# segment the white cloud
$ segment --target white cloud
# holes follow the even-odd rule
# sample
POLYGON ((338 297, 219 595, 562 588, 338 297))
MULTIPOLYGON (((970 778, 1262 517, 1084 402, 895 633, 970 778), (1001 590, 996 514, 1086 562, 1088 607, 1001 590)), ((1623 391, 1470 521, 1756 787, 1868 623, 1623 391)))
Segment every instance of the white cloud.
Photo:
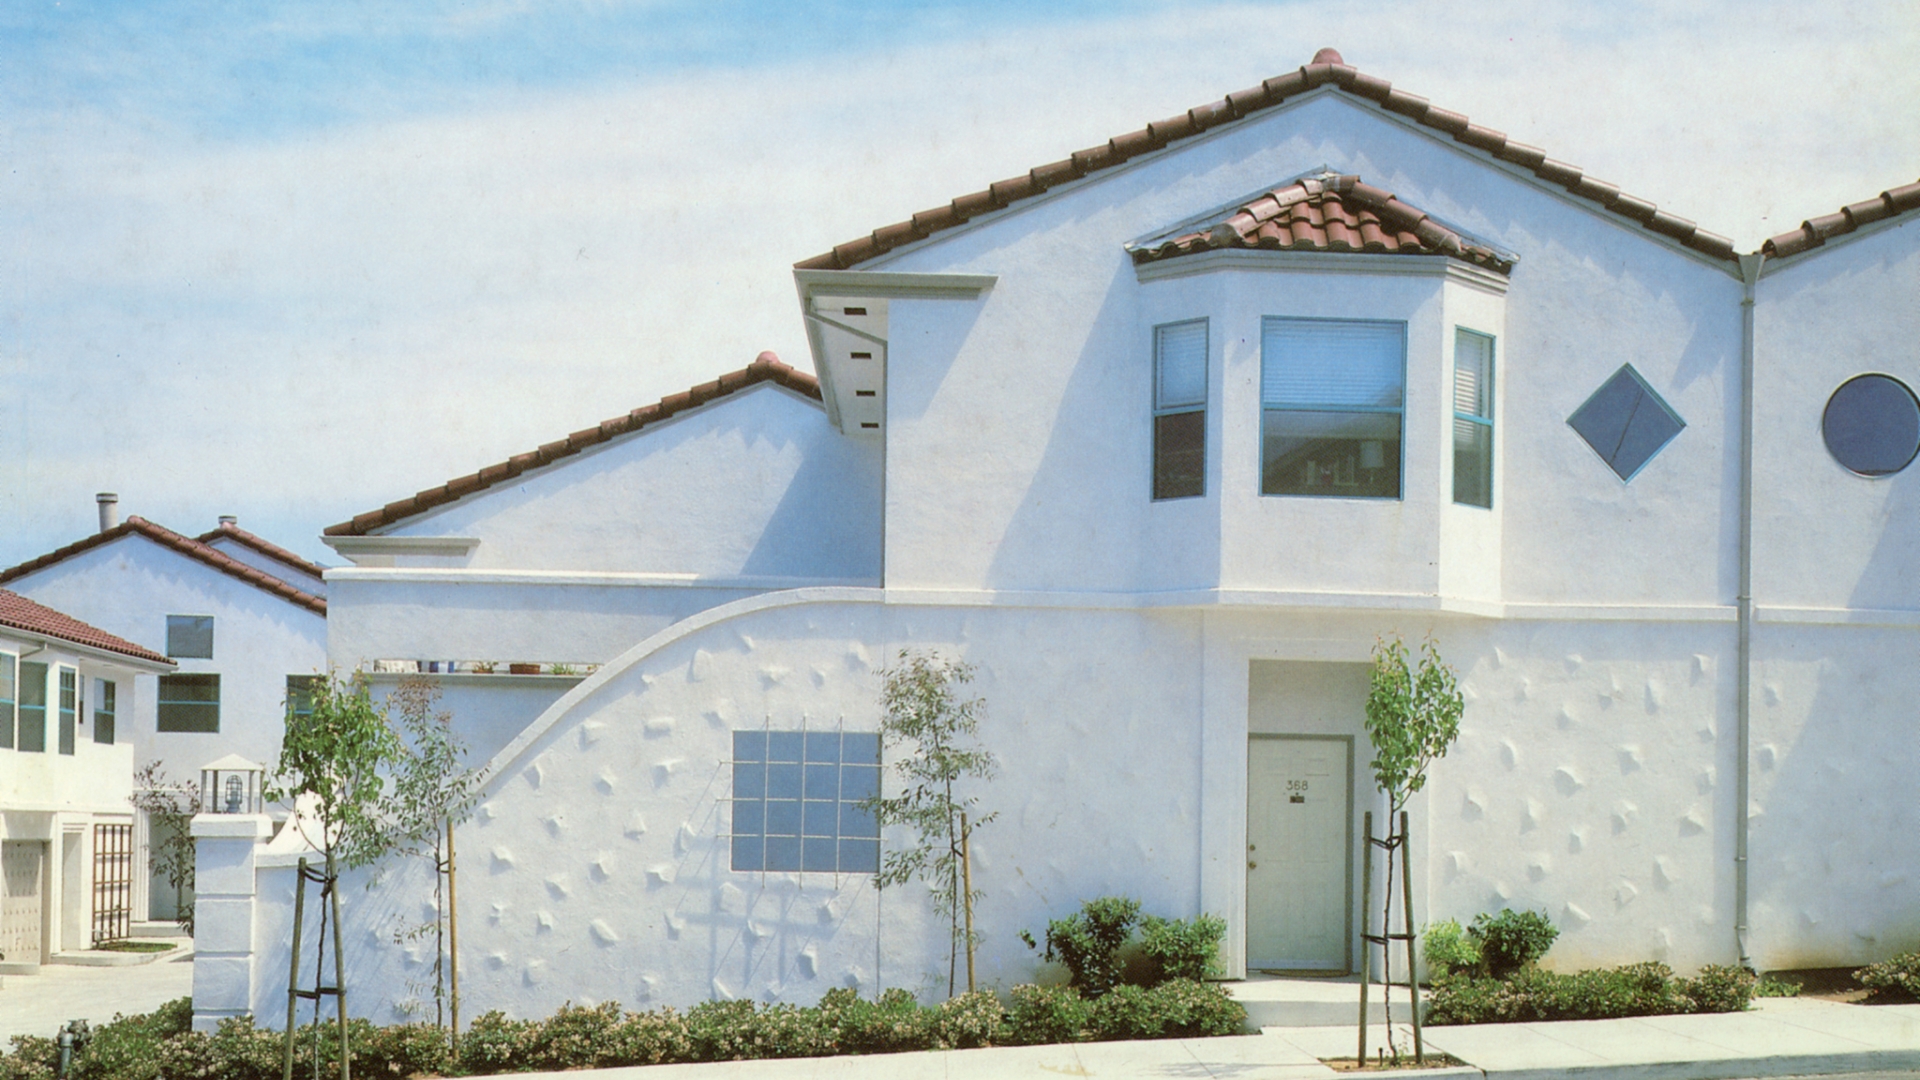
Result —
POLYGON ((64 113, 20 117, 2 137, 10 162, 0 201, 0 372, 18 393, 0 411, 0 459, 23 463, 0 491, 0 564, 73 540, 89 526, 93 490, 118 488, 126 510, 195 530, 227 510, 300 551, 318 555, 317 528, 745 364, 764 347, 806 366, 789 264, 914 212, 1290 69, 1330 44, 1357 65, 1754 247, 1766 236, 1920 175, 1920 133, 1909 104, 1920 99, 1920 19, 1907 4, 1554 5, 1501 0, 1485 4, 1251 5, 1025 28, 995 36, 741 71, 690 72, 647 83, 528 95, 515 103, 233 146, 179 142, 137 123, 64 113))

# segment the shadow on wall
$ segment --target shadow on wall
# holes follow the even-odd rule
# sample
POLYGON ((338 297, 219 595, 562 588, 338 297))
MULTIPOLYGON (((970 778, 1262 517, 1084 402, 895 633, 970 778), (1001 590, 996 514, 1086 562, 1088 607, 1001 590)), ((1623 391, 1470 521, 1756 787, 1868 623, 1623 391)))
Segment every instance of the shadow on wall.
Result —
MULTIPOLYGON (((880 440, 827 433, 806 452, 740 569, 746 575, 838 578, 880 581, 882 557, 882 480, 880 440)), ((830 426, 823 414, 818 421, 823 430, 830 426)))

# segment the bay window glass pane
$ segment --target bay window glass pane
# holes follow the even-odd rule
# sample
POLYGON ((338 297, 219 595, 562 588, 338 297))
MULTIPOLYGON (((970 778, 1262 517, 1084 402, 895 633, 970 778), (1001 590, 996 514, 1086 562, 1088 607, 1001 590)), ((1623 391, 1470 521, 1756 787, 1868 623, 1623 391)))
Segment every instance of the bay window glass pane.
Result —
POLYGON ((1396 498, 1400 495, 1401 418, 1399 413, 1268 410, 1262 414, 1262 493, 1272 495, 1303 495, 1396 498))
POLYGON ((1207 322, 1200 320, 1156 327, 1156 373, 1155 406, 1156 410, 1183 407, 1204 406, 1207 392, 1207 322))
POLYGON ((76 751, 76 731, 79 705, 77 671, 62 667, 58 672, 57 751, 64 755, 73 755, 76 751))
POLYGON ((1192 411, 1155 416, 1154 421, 1154 499, 1164 499, 1203 495, 1205 459, 1205 411, 1192 411))
POLYGON ((1406 331, 1403 323, 1268 317, 1262 322, 1262 494, 1387 498, 1400 497, 1406 331))
POLYGON ((1493 438, 1492 416, 1493 338, 1461 329, 1456 331, 1454 385, 1454 503, 1491 509, 1493 438))
POLYGON ((117 687, 115 680, 95 679, 93 726, 93 740, 100 744, 113 744, 116 737, 117 687))

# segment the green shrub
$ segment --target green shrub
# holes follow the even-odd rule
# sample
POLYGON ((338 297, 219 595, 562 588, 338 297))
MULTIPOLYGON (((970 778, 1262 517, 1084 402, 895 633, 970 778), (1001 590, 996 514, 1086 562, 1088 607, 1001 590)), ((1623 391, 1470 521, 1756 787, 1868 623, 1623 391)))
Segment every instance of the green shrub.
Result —
POLYGON ((11 1038, 12 1052, 0 1058, 0 1080, 54 1080, 58 1063, 58 1050, 56 1040, 30 1035, 16 1035, 11 1038))
POLYGON ((992 991, 978 991, 950 998, 938 1008, 933 1027, 936 1044, 945 1049, 965 1049, 982 1047, 1005 1041, 1006 1011, 992 991))
POLYGON ((605 1052, 609 1064, 616 1066, 633 1066, 693 1061, 690 1028, 685 1016, 669 1007, 645 1012, 628 1014, 616 1029, 609 1034, 605 1052))
POLYGON ((1920 952, 1909 952, 1855 971, 1853 977, 1870 991, 1870 1001, 1897 1001, 1920 1000, 1920 952))
POLYGON ((1155 971, 1148 985, 1157 985, 1172 979, 1201 980, 1219 977, 1224 973, 1219 962, 1219 948, 1227 929, 1225 920, 1213 915, 1203 914, 1190 919, 1168 920, 1149 915, 1142 919, 1142 950, 1153 963, 1155 971))
POLYGON ((1753 972, 1744 968, 1707 965, 1693 978, 1680 981, 1680 992, 1692 1001, 1694 1012, 1709 1013, 1743 1011, 1749 1007, 1759 981, 1753 972))
POLYGON ((763 1056, 758 1051, 757 1012, 752 1000, 705 1001, 688 1011, 689 1039, 694 1061, 747 1060, 763 1056))
MULTIPOLYGON (((1124 965, 1119 958, 1119 951, 1127 943, 1140 916, 1140 902, 1128 898, 1104 897, 1083 902, 1081 911, 1063 919, 1050 920, 1046 932, 1045 960, 1062 962, 1071 972, 1071 983, 1089 998, 1098 998, 1118 984, 1124 965)), ((1022 938, 1030 947, 1039 948, 1030 934, 1022 931, 1022 938)))
POLYGON ((461 1071, 471 1075, 489 1075, 532 1070, 529 1061, 531 1043, 537 1034, 537 1022, 513 1020, 496 1010, 488 1012, 473 1020, 459 1040, 459 1063, 461 1071))
POLYGON ((1210 1037, 1237 1034, 1244 1030, 1247 1018, 1246 1009, 1220 986, 1189 979, 1172 979, 1146 991, 1148 1003, 1154 1014, 1153 1035, 1135 1037, 1176 1038, 1210 1037))
POLYGON ((1799 996, 1803 988, 1801 984, 1769 974, 1759 978, 1753 989, 1753 998, 1786 998, 1799 996))
POLYGON ((159 1045, 167 1039, 191 1030, 192 1007, 190 998, 183 997, 161 1005, 151 1013, 128 1016, 118 1013, 113 1020, 95 1029, 85 1051, 75 1058, 70 1076, 77 1080, 156 1080, 161 1075, 155 1060, 159 1045))
POLYGON ((1435 982, 1426 1022, 1433 1025, 1611 1018, 1702 1012, 1743 1011, 1749 1004, 1755 980, 1751 973, 1740 969, 1709 966, 1693 979, 1677 979, 1665 964, 1645 963, 1610 969, 1598 969, 1563 975, 1525 966, 1504 979, 1464 974, 1451 975, 1435 982))
POLYGON ((1488 973, 1499 978, 1536 962, 1545 955, 1557 937, 1558 931, 1544 912, 1504 910, 1492 915, 1481 913, 1475 917, 1467 932, 1478 947, 1488 973))
POLYGON ((605 1067, 614 1064, 611 1053, 615 1031, 625 1019, 620 1005, 609 1002, 595 1007, 575 1006, 569 1001, 550 1017, 531 1026, 522 1053, 521 1066, 532 1071, 559 1071, 605 1067))
POLYGON ((1483 964, 1479 942, 1465 931, 1457 920, 1448 919, 1426 926, 1422 934, 1422 955, 1428 966, 1429 977, 1436 980, 1450 975, 1476 971, 1483 964))
POLYGON ((351 1071, 355 1077, 379 1077, 402 1080, 418 1075, 443 1076, 453 1071, 454 1060, 447 1033, 434 1025, 426 1023, 412 1023, 378 1027, 356 1021, 349 1030, 353 1056, 351 1071))
POLYGON ((1093 1008, 1072 988, 1020 985, 1011 990, 1006 1027, 1008 1041, 1015 1045, 1033 1045, 1087 1041, 1093 1008))

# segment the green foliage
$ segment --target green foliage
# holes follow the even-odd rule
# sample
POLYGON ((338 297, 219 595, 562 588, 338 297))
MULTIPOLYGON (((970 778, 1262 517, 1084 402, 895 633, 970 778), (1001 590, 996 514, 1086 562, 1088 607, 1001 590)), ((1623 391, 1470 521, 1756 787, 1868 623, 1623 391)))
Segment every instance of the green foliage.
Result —
POLYGON ((1751 972, 1735 968, 1709 966, 1693 979, 1676 978, 1665 964, 1645 963, 1610 969, 1599 969, 1564 975, 1524 966, 1505 979, 1468 975, 1451 976, 1434 983, 1427 1024, 1495 1023, 1740 1011, 1749 1007, 1756 981, 1751 972))
POLYGON ((1855 971, 1852 977, 1870 991, 1870 1001, 1920 1001, 1920 952, 1909 952, 1855 971))
POLYGON ((1457 738, 1464 702, 1451 668, 1442 663, 1431 639, 1422 642, 1418 666, 1411 665, 1405 644, 1397 637, 1376 641, 1365 724, 1375 755, 1371 765, 1378 787, 1389 796, 1391 814, 1397 815, 1410 796, 1425 787, 1427 765, 1445 754, 1457 738))
MULTIPOLYGON (((1046 931, 1044 960, 1063 963, 1071 974, 1071 984, 1091 1000, 1107 994, 1120 980, 1124 965, 1119 956, 1120 949, 1128 942, 1140 917, 1140 901, 1119 897, 1105 897, 1083 902, 1081 911, 1062 919, 1050 920, 1046 931)), ((1022 932, 1023 940, 1031 947, 1038 948, 1030 934, 1022 932)))
POLYGON ((1467 932, 1478 947, 1488 973, 1498 979, 1536 962, 1544 956, 1560 933, 1544 912, 1504 910, 1492 915, 1483 912, 1475 917, 1467 932))
POLYGON ((1753 994, 1754 998, 1783 998, 1798 997, 1804 987, 1799 983, 1768 974, 1760 977, 1754 987, 1753 994))
POLYGON ((1014 987, 1009 996, 1006 1030, 1008 1042, 1013 1045, 1033 1045, 1087 1041, 1091 1038, 1092 1006, 1070 987, 1048 987, 1028 984, 1014 987))
POLYGON ((147 815, 153 826, 149 834, 154 838, 149 849, 152 872, 164 878, 178 898, 175 921, 189 937, 195 932, 193 893, 195 881, 196 845, 190 830, 191 819, 199 804, 200 793, 197 781, 171 781, 157 758, 136 770, 130 800, 137 810, 147 815))
POLYGON ((1456 919, 1448 919, 1440 922, 1429 924, 1422 931, 1422 955, 1427 963, 1430 977, 1436 979, 1455 974, 1479 970, 1482 963, 1481 949, 1477 939, 1468 934, 1456 919))
POLYGON ((382 799, 387 783, 387 773, 403 755, 401 740, 380 710, 371 702, 365 679, 341 680, 328 676, 313 679, 308 685, 310 711, 301 713, 288 706, 280 756, 265 785, 267 799, 290 802, 303 795, 312 796, 321 834, 306 839, 325 854, 331 871, 336 864, 350 868, 372 863, 393 848, 396 838, 382 815, 382 799))
POLYGON ((977 796, 956 793, 957 782, 992 779, 998 768, 993 754, 977 744, 978 723, 984 704, 979 698, 961 698, 958 691, 975 675, 972 665, 902 649, 894 666, 883 671, 881 735, 885 746, 905 751, 894 757, 893 769, 901 781, 900 794, 890 797, 879 795, 861 802, 884 825, 905 825, 915 833, 913 844, 888 849, 875 885, 882 889, 920 879, 932 887, 935 910, 951 920, 949 995, 956 989, 954 971, 965 936, 961 912, 984 893, 964 896, 961 862, 964 814, 967 834, 995 820, 997 813, 977 814, 977 796))
POLYGON ((1141 926, 1142 951, 1156 964, 1151 984, 1157 984, 1171 980, 1199 981, 1216 978, 1224 974, 1219 958, 1219 950, 1227 929, 1225 920, 1216 916, 1204 914, 1188 919, 1167 920, 1151 915, 1143 916, 1141 926))
MULTIPOLYGON (((1005 1008, 991 990, 959 995, 936 1007, 923 1007, 905 989, 890 989, 872 1001, 847 988, 829 991, 815 1008, 747 1001, 706 1002, 684 1013, 668 1008, 632 1013, 611 1002, 593 1007, 566 1005, 546 1020, 514 1020, 495 1010, 476 1018, 460 1039, 457 1059, 444 1033, 432 1025, 416 1023, 377 1028, 359 1018, 347 1025, 354 1075, 365 1080, 409 1080, 413 1077, 505 1074, 679 1063, 902 1052, 1105 1039, 1184 1038, 1239 1033, 1246 1012, 1218 986, 1176 978, 1151 988, 1123 986, 1098 1002, 1087 1001, 1071 988, 1014 987, 1005 1008)), ((183 997, 150 1014, 117 1018, 97 1031, 87 1049, 75 1058, 71 1080, 280 1080, 284 1036, 241 1019, 223 1021, 214 1035, 191 1031, 191 1002, 183 997)), ((52 1039, 19 1036, 13 1054, 0 1054, 0 1080, 54 1080, 58 1049, 52 1039)), ((331 1024, 302 1026, 295 1034, 297 1072, 309 1075, 317 1048, 322 1076, 338 1072, 338 1035, 331 1024)))

